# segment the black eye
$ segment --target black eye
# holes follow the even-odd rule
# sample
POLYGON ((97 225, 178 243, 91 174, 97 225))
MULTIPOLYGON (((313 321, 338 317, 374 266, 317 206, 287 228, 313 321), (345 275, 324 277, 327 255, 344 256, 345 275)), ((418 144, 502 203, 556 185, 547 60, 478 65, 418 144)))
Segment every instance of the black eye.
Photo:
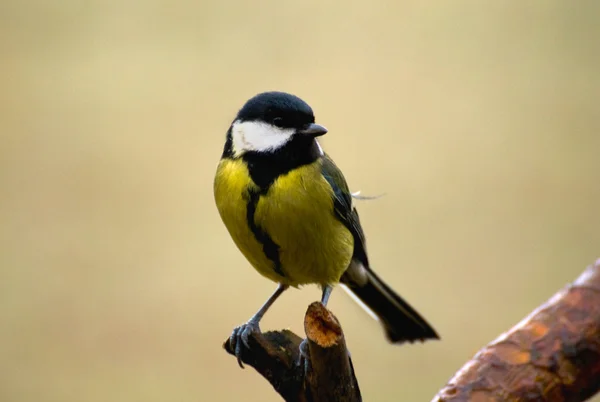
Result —
POLYGON ((283 118, 281 117, 276 117, 272 119, 272 124, 278 127, 283 127, 283 118))

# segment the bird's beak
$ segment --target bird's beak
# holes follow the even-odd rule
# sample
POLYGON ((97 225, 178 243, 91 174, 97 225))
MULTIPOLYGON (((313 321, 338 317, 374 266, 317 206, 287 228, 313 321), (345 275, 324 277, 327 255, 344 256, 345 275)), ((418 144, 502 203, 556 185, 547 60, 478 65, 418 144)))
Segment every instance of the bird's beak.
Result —
POLYGON ((325 127, 315 123, 312 123, 304 128, 297 131, 298 135, 299 134, 315 137, 321 136, 327 133, 328 131, 325 127))

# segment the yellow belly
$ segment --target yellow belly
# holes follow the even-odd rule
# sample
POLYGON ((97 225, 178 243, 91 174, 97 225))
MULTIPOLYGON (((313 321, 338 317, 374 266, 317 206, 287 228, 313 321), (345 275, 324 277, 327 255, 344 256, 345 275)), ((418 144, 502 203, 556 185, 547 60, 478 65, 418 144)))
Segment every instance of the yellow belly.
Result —
POLYGON ((337 282, 350 263, 354 244, 352 234, 334 215, 332 189, 320 173, 320 162, 301 167, 279 177, 271 186, 266 195, 261 195, 257 203, 254 222, 260 228, 279 246, 279 256, 283 276, 276 273, 274 263, 264 255, 263 248, 250 229, 247 222, 247 204, 249 189, 256 189, 256 185, 252 182, 245 164, 240 160, 223 159, 219 164, 214 186, 216 203, 222 219, 236 245, 258 272, 274 281, 294 286, 312 283, 323 284, 332 284, 337 282))

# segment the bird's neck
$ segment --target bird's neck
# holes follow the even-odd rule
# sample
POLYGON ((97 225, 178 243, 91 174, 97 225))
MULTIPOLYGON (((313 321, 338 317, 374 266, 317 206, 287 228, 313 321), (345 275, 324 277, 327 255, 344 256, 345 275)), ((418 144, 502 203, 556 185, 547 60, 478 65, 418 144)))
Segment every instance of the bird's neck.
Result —
POLYGON ((250 176, 255 183, 261 190, 261 192, 266 192, 270 186, 278 177, 287 173, 301 166, 310 164, 321 158, 323 154, 320 146, 314 138, 301 138, 294 139, 282 147, 272 152, 267 153, 249 152, 245 153, 242 157, 247 164, 250 176))

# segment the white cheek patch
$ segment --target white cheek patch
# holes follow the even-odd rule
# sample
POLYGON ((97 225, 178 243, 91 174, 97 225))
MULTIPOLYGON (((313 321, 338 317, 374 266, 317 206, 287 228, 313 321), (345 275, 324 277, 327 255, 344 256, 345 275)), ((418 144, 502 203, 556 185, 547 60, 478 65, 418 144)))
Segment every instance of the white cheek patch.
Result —
POLYGON ((294 129, 290 129, 280 128, 264 122, 248 121, 245 122, 235 121, 232 126, 231 132, 232 138, 233 153, 238 156, 248 151, 259 151, 257 152, 271 151, 280 148, 290 140, 294 133, 294 129))

